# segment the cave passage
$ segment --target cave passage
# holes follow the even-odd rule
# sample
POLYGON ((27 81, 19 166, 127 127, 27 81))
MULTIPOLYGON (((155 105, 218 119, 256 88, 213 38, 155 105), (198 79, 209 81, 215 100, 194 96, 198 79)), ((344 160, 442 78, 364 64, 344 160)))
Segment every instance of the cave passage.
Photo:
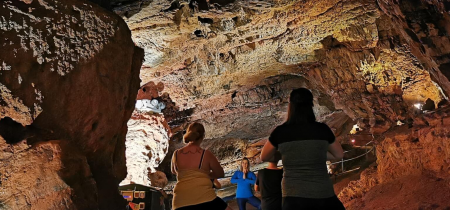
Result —
POLYGON ((170 0, 18 0, 0 1, 0 210, 93 209, 109 210, 138 209, 171 209, 188 204, 173 198, 175 185, 183 187, 184 176, 172 167, 174 154, 182 156, 177 163, 181 168, 192 163, 201 171, 204 163, 215 163, 216 169, 204 168, 208 175, 192 173, 204 181, 201 190, 194 187, 185 196, 198 203, 226 204, 235 210, 247 202, 247 209, 257 209, 266 187, 247 181, 251 177, 267 177, 265 170, 283 168, 286 183, 304 183, 297 190, 288 185, 283 187, 285 195, 296 195, 299 205, 307 203, 307 198, 332 199, 322 203, 341 203, 348 210, 399 209, 450 209, 450 102, 450 3, 444 1, 412 0, 408 1, 308 0, 297 1, 285 0, 170 0), (291 170, 297 160, 285 159, 290 155, 305 155, 302 159, 314 158, 319 147, 327 154, 328 161, 323 157, 311 161, 308 169, 291 170), (325 185, 319 186, 293 179, 308 170, 325 185), (293 113, 300 111, 299 118, 306 119, 296 127, 289 127, 293 113), (198 127, 194 136, 189 126, 194 123, 202 124, 204 131, 198 127), (294 97, 293 90, 308 90, 310 94, 294 97), (308 142, 318 137, 322 146, 311 146, 308 142), (276 155, 280 152, 283 160, 270 162, 276 155), (298 145, 298 151, 286 152, 298 145), (339 144, 342 148, 342 154, 335 148, 339 144), (204 192, 203 198, 195 197, 204 192))

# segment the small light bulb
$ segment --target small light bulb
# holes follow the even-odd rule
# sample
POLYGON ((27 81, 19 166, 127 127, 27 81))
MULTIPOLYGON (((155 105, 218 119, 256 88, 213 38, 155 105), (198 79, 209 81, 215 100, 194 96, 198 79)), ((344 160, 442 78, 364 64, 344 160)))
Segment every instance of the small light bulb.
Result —
POLYGON ((351 142, 354 143, 355 143, 355 139, 352 139, 351 142))
POLYGON ((418 109, 421 109, 422 108, 422 104, 418 103, 414 104, 414 107, 418 109))

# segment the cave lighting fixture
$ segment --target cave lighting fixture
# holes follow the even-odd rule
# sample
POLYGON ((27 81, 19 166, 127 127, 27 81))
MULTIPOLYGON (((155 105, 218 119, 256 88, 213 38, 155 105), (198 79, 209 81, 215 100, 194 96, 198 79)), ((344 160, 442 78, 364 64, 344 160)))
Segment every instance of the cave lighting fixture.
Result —
POLYGON ((414 104, 414 107, 420 110, 422 109, 423 104, 419 103, 415 103, 417 104, 414 104))
POLYGON ((137 100, 136 103, 135 108, 140 111, 162 113, 162 110, 166 107, 164 103, 159 101, 155 99, 151 100, 145 99, 141 99, 143 100, 137 100))
POLYGON ((350 134, 357 134, 355 133, 359 132, 363 130, 356 124, 355 124, 350 132, 350 134))
POLYGON ((351 142, 354 143, 357 141, 354 139, 352 139, 351 142))

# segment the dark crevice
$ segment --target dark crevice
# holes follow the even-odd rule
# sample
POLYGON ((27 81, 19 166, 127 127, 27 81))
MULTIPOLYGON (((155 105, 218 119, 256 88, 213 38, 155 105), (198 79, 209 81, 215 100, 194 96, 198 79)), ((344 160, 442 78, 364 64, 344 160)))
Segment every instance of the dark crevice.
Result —
POLYGON ((416 34, 410 29, 409 28, 405 28, 405 32, 411 37, 413 41, 420 43, 420 41, 416 34))
POLYGON ((237 91, 234 91, 231 96, 232 99, 236 97, 237 93, 237 91))
POLYGON ((98 122, 94 122, 92 125, 92 131, 95 131, 98 126, 98 122))
POLYGON ((450 11, 450 1, 444 1, 443 3, 446 11, 448 11, 446 12, 450 11))
POLYGON ((205 0, 193 0, 189 2, 189 7, 192 9, 198 8, 198 10, 207 10, 209 9, 208 2, 205 0))
POLYGON ((435 109, 435 102, 429 98, 428 98, 422 108, 422 110, 426 110, 430 111, 435 109))
POLYGON ((446 78, 450 80, 450 63, 443 63, 445 64, 441 64, 439 67, 440 71, 445 75, 446 78))
POLYGON ((19 142, 30 137, 30 136, 34 136, 34 128, 33 130, 31 126, 24 126, 21 124, 13 120, 13 119, 9 117, 5 117, 0 120, 0 136, 2 136, 8 144, 14 144, 19 142))
POLYGON ((235 2, 235 0, 210 0, 209 2, 212 4, 219 4, 221 6, 225 6, 227 5, 235 2))
POLYGON ((195 30, 194 33, 197 37, 205 37, 202 31, 200 30, 195 30))
POLYGON ((202 22, 200 23, 209 24, 213 24, 213 19, 209 18, 203 18, 199 16, 198 17, 198 21, 202 22))
POLYGON ((178 0, 172 2, 170 7, 162 11, 164 12, 168 12, 173 11, 179 9, 180 9, 181 5, 178 0))

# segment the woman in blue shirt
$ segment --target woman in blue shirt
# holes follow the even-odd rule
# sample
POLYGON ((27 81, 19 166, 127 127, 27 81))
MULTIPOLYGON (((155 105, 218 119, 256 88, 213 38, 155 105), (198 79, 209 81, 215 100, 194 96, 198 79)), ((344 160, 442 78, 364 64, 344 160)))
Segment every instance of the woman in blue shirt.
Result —
POLYGON ((252 189, 252 185, 254 185, 256 181, 256 177, 254 173, 250 171, 250 164, 248 159, 244 158, 241 163, 240 171, 235 172, 231 179, 231 183, 237 184, 236 198, 240 210, 246 210, 246 204, 247 202, 253 206, 260 210, 261 208, 261 201, 253 195, 252 189))

